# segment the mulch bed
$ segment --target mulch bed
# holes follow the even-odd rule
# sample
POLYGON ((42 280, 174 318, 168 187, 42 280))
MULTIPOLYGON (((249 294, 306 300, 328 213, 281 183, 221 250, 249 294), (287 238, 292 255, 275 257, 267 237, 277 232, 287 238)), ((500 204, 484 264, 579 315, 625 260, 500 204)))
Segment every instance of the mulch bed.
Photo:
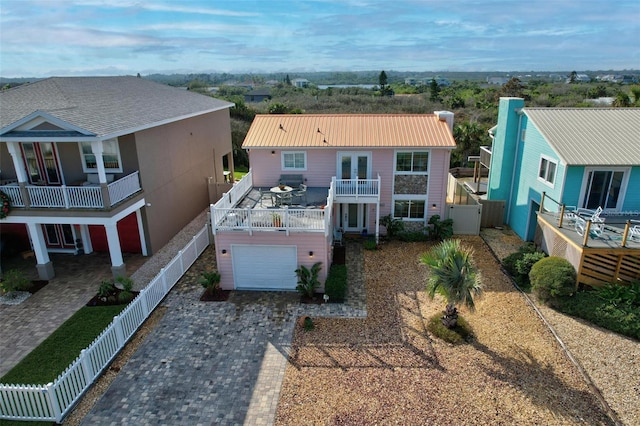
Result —
POLYGON ((199 300, 202 301, 209 302, 222 301, 226 301, 230 298, 231 290, 220 290, 212 292, 205 290, 201 296, 199 300))
POLYGON ((86 305, 90 307, 97 306, 109 306, 122 305, 127 304, 135 298, 139 293, 138 291, 131 291, 132 297, 125 301, 120 301, 119 295, 123 290, 116 288, 106 297, 101 297, 97 295, 92 298, 86 305))
POLYGON ((44 280, 33 280, 31 285, 27 290, 29 293, 34 294, 46 286, 49 282, 50 281, 44 280))

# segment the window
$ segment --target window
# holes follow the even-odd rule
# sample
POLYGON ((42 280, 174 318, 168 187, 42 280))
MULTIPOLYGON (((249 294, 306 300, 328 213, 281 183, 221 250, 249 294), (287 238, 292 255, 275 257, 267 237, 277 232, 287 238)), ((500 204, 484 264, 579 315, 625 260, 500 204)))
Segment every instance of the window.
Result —
POLYGON ((394 218, 407 219, 419 219, 423 220, 425 216, 425 200, 395 200, 394 205, 394 218))
POLYGON ((557 166, 556 162, 548 158, 542 157, 540 163, 538 178, 550 185, 553 185, 555 181, 555 177, 557 166))
MULTIPOLYGON (((111 139, 102 142, 103 146, 103 160, 105 171, 112 172, 122 172, 119 150, 117 139, 111 139)), ((83 164, 83 172, 93 172, 97 171, 97 167, 95 155, 93 154, 90 142, 80 142, 80 147, 83 164)))
POLYGON ((428 171, 428 162, 429 152, 396 152, 396 172, 424 173, 428 171))
POLYGON ((282 152, 282 170, 306 170, 306 152, 282 152))

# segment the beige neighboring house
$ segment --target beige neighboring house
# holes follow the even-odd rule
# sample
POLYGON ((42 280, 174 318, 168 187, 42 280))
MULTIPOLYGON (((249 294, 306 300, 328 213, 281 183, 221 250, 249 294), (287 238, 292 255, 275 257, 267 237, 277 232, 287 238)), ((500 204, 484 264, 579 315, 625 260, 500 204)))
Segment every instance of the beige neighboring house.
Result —
POLYGON ((231 188, 232 182, 225 182, 225 175, 233 176, 233 165, 229 109, 233 103, 134 77, 53 77, 0 92, 0 190, 11 199, 12 210, 0 223, 1 249, 34 251, 39 277, 49 279, 56 275, 48 253, 86 254, 96 251, 110 252, 113 276, 124 274, 123 251, 148 255, 158 250, 224 192, 231 188))

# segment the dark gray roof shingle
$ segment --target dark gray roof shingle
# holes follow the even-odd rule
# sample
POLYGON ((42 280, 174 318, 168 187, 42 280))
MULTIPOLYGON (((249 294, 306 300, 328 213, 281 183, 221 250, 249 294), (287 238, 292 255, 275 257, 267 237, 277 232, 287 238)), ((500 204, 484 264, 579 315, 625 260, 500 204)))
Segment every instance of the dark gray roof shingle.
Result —
POLYGON ((189 117, 234 106, 228 102, 135 77, 54 77, 16 87, 0 93, 0 130, 37 111, 43 111, 68 123, 95 134, 100 137, 105 136, 120 135, 189 117))

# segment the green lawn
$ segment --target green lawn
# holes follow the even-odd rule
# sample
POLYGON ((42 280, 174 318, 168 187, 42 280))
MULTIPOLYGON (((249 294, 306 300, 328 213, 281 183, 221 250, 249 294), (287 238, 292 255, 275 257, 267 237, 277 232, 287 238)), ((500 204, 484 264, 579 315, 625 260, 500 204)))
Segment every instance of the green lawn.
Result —
POLYGON ((83 307, 64 323, 44 341, 11 370, 0 379, 0 383, 11 384, 46 384, 55 380, 79 355, 81 350, 88 346, 127 305, 119 305, 117 306, 95 307, 83 307))
POLYGON ((235 168, 234 169, 234 180, 237 181, 241 179, 243 177, 248 173, 248 168, 245 166, 239 166, 235 168))

